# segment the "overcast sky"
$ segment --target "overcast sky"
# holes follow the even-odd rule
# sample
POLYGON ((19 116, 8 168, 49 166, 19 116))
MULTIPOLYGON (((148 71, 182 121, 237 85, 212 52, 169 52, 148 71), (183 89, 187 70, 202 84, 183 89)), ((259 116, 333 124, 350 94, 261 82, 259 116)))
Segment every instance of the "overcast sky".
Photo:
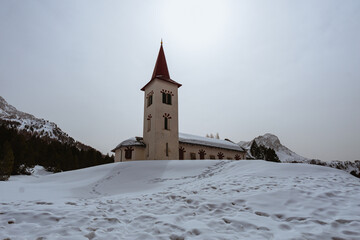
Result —
POLYGON ((150 80, 162 38, 170 75, 176 81, 184 85, 179 90, 179 128, 181 132, 204 136, 208 133, 219 133, 221 138, 228 138, 236 142, 253 138, 268 133, 276 134, 282 143, 297 153, 306 157, 327 160, 351 160, 360 159, 360 1, 301 0, 297 1, 148 1, 86 1, 72 0, 50 1, 34 1, 0 0, 0 95, 18 109, 56 123, 71 136, 106 153, 122 141, 133 136, 142 136, 143 106, 143 92, 139 90, 150 80))

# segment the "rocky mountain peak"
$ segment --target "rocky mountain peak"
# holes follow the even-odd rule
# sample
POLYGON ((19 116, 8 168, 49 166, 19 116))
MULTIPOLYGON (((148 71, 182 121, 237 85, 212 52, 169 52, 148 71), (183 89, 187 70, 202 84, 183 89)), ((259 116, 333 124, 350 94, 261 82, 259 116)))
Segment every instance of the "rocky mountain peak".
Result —
POLYGON ((66 133, 61 130, 56 124, 47 120, 41 119, 36 117, 32 115, 18 110, 13 106, 8 103, 4 98, 0 96, 0 124, 10 128, 16 128, 19 132, 33 136, 36 136, 48 141, 58 141, 62 143, 66 143, 72 145, 74 145, 81 149, 88 149, 89 147, 81 143, 76 141, 66 133))
POLYGON ((18 119, 22 118, 31 119, 36 119, 33 115, 17 110, 16 108, 8 103, 7 102, 4 98, 0 96, 0 118, 11 120, 12 119, 18 119))
POLYGON ((275 151, 279 151, 279 150, 284 148, 284 147, 280 142, 279 138, 275 135, 270 133, 267 133, 262 136, 259 136, 254 139, 258 145, 263 145, 267 147, 269 147, 275 150, 275 151))
POLYGON ((257 145, 261 145, 270 148, 274 149, 279 158, 282 162, 300 161, 304 161, 308 159, 297 154, 285 146, 281 144, 280 140, 279 139, 276 135, 270 133, 266 133, 266 134, 259 136, 248 142, 244 141, 239 142, 238 144, 249 151, 253 141, 256 141, 257 145))

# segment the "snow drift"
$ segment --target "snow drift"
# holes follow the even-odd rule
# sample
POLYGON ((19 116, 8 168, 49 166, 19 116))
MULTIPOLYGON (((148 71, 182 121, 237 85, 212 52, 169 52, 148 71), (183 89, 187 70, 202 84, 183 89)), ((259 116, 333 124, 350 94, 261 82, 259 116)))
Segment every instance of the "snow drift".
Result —
POLYGON ((192 160, 190 161, 143 161, 116 163, 44 176, 12 176, 8 182, 0 182, 0 239, 61 239, 65 238, 78 239, 360 239, 360 203, 360 181, 346 172, 314 165, 302 164, 275 163, 262 161, 244 161, 192 160))

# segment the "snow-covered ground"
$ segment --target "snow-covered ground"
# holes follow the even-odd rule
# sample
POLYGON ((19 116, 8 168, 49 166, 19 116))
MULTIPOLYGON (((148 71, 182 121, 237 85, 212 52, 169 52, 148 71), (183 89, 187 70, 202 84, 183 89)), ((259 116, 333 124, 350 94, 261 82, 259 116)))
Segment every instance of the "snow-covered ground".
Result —
POLYGON ((360 180, 343 171, 321 166, 305 164, 280 164, 263 161, 237 161, 199 160, 197 161, 141 161, 109 164, 80 170, 48 175, 23 176, 11 177, 9 182, 0 182, 0 239, 185 239, 360 239, 360 180))

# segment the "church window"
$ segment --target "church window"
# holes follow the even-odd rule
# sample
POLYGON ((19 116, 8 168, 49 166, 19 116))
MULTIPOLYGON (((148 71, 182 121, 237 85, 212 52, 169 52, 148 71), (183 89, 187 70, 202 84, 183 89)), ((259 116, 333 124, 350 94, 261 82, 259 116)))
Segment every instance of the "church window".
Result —
POLYGON ((148 96, 147 101, 147 106, 148 108, 151 104, 152 106, 153 99, 153 95, 149 95, 151 96, 148 96))
POLYGON ((191 160, 195 160, 196 158, 196 154, 194 153, 190 153, 190 156, 191 160))
POLYGON ((165 113, 163 116, 164 118, 164 129, 169 130, 170 130, 170 121, 171 117, 170 114, 165 113))
POLYGON ((150 113, 147 118, 147 131, 150 131, 151 129, 151 119, 152 117, 150 113))
POLYGON ((204 159, 206 154, 205 152, 206 151, 202 149, 200 150, 199 150, 198 154, 199 152, 200 159, 204 159))
POLYGON ((169 154, 168 143, 166 143, 166 155, 168 158, 169 154))
POLYGON ((132 159, 132 151, 133 151, 135 150, 131 147, 127 147, 125 150, 125 159, 132 159))
POLYGON ((179 147, 179 158, 180 160, 184 160, 184 153, 186 152, 184 148, 185 147, 179 147))
POLYGON ((218 158, 219 159, 223 159, 224 158, 224 154, 221 152, 220 152, 217 154, 218 158))
POLYGON ((167 104, 171 105, 172 103, 172 98, 171 94, 167 94, 167 104))
POLYGON ((169 93, 162 92, 162 102, 166 104, 171 105, 172 103, 172 95, 169 93))
POLYGON ((169 130, 169 122, 168 118, 165 117, 164 120, 164 129, 169 130))

